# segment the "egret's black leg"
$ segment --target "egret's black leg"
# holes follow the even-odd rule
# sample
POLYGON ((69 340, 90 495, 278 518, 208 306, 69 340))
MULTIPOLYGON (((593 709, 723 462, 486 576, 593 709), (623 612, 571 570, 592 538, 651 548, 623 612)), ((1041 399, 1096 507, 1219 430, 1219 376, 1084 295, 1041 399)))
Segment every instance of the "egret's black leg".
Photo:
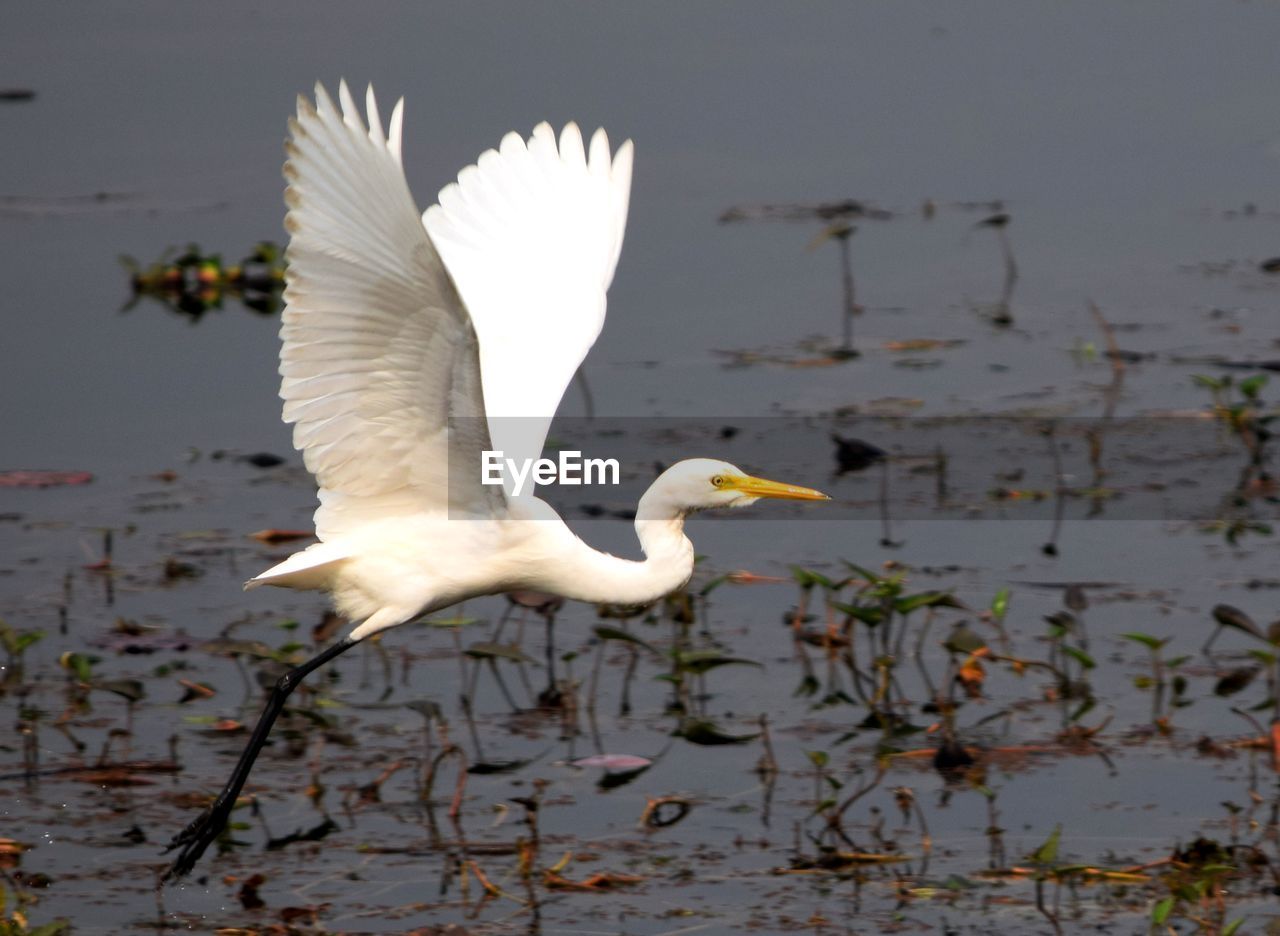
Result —
POLYGON ((181 847, 181 851, 163 877, 164 881, 189 873, 208 846, 215 841, 227 824, 234 805, 275 721, 283 709, 288 696, 309 673, 336 657, 358 642, 349 638, 344 638, 281 677, 273 689, 262 714, 228 781, 213 803, 169 843, 166 852, 181 847))

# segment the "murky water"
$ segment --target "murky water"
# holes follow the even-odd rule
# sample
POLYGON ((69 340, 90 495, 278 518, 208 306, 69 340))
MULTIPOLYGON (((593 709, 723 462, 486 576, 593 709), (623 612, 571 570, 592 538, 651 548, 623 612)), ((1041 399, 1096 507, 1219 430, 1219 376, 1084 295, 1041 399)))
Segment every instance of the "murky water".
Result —
MULTIPOLYGON (((1192 375, 1246 375, 1215 363, 1274 360, 1280 279, 1258 267, 1280 250, 1280 124, 1273 120, 1280 12, 1265 4, 895 5, 757 6, 354 8, 128 5, 12 10, 0 35, 0 87, 30 86, 34 100, 0 103, 0 254, 5 283, 0 468, 91 470, 92 485, 0 492, 0 619, 44 636, 6 669, 0 719, 17 729, 0 741, 0 836, 28 844, 5 887, 34 897, 32 920, 69 919, 77 932, 134 932, 156 925, 404 933, 452 923, 470 932, 1052 931, 1029 878, 983 873, 1019 865, 1062 824, 1059 863, 1131 868, 1162 860, 1197 836, 1255 846, 1275 863, 1272 752, 1229 745, 1266 732, 1265 672, 1234 697, 1213 694, 1229 670, 1264 663, 1247 635, 1226 633, 1214 659, 1200 655, 1217 603, 1239 606, 1263 626, 1274 616, 1276 539, 1250 528, 1232 545, 1214 520, 1269 522, 1275 509, 1263 498, 1232 505, 1246 450, 1202 420, 1182 439, 1165 413, 1206 412, 1210 397, 1192 375), (237 588, 290 545, 262 546, 247 533, 307 526, 314 492, 297 462, 259 470, 235 453, 290 452, 275 398, 276 322, 231 300, 195 321, 145 299, 133 307, 119 253, 148 262, 191 241, 232 261, 280 233, 280 145, 295 93, 340 76, 407 98, 406 167, 420 203, 508 129, 573 118, 638 143, 632 211, 607 326, 585 369, 598 415, 704 421, 675 441, 633 423, 612 444, 628 469, 624 488, 565 506, 589 542, 632 555, 630 524, 580 507, 624 510, 656 461, 705 453, 832 491, 830 515, 762 504, 755 518, 702 516, 690 527, 703 561, 694 590, 735 569, 783 580, 715 587, 686 639, 754 662, 709 670, 684 701, 725 734, 752 735, 766 713, 777 776, 758 773, 763 743, 704 745, 677 737, 669 659, 641 652, 628 685, 628 646, 594 638, 595 610, 569 606, 556 620, 559 677, 578 681, 578 714, 513 712, 487 668, 476 679, 474 737, 461 710, 459 644, 486 640, 506 601, 472 602, 467 629, 411 626, 341 660, 280 733, 250 781, 262 807, 235 836, 247 845, 203 862, 200 877, 152 897, 159 848, 223 779, 244 738, 215 724, 254 717, 257 667, 221 656, 214 637, 308 646, 324 605, 315 597, 237 588), (1044 617, 1063 609, 1065 583, 1084 582, 1094 708, 1068 723, 1097 733, 1076 746, 1062 742, 1065 712, 1045 671, 988 660, 982 693, 955 713, 957 738, 981 757, 981 773, 947 781, 924 756, 895 758, 876 787, 847 808, 844 829, 859 850, 904 861, 798 874, 818 852, 825 795, 839 800, 873 778, 884 734, 838 665, 839 684, 854 701, 819 704, 830 687, 820 608, 807 649, 821 691, 808 696, 788 617, 797 597, 790 564, 843 576, 842 560, 908 574, 908 591, 951 590, 971 611, 939 611, 916 663, 898 671, 904 718, 923 729, 941 721, 925 704, 950 663, 941 641, 961 618, 995 646, 996 632, 976 617, 1007 586, 1010 657, 1043 662, 1054 652, 1044 617), (842 298, 836 241, 807 250, 822 221, 716 221, 728 207, 850 199, 869 201, 893 216, 853 222, 857 360, 836 361, 842 298), (507 772, 471 774, 457 827, 446 815, 458 770, 445 761, 429 808, 420 801, 424 718, 406 703, 434 699, 470 762, 528 762, 507 772), (1060 417, 1065 520, 1054 536, 1054 476, 1043 439, 1030 432, 988 454, 955 424, 899 417, 1060 417), (828 431, 861 436, 891 451, 891 547, 878 520, 879 468, 835 478, 828 431), (1089 498, 1093 467, 1078 426, 1107 412, 1148 420, 1108 437, 1101 461, 1124 498, 1089 498), (1149 655, 1128 632, 1164 637, 1187 688, 1164 698, 1167 733, 1153 727, 1149 655), (599 751, 647 756, 655 765, 616 789, 570 761, 599 751), (62 654, 93 653, 92 682, 139 679, 144 700, 95 689, 82 706, 62 654), (515 849, 535 781, 541 781, 539 872, 525 884, 515 849), (604 872, 641 878, 601 893, 552 887, 539 873, 569 852, 568 881, 604 872), (693 804, 674 826, 641 826, 647 801, 669 795, 693 804), (1003 209, 1018 276, 1008 294, 999 236, 977 223, 1003 209), (1117 388, 1092 300, 1130 361, 1117 388), (328 819, 336 829, 266 852, 262 845, 328 819), (940 499, 928 456, 947 449, 949 496, 940 499), (103 558, 103 528, 113 529, 113 573, 85 568, 103 558), (900 813, 895 787, 911 788, 921 811, 900 813), (399 761, 376 801, 362 789, 399 761), (834 784, 816 776, 813 752, 826 752, 834 784), (181 679, 217 690, 186 703, 181 679), (239 895, 256 872, 261 909, 239 895), (477 869, 502 893, 487 900, 477 869)), ((1065 883, 1057 896, 1062 924, 1142 933, 1166 887, 1156 866, 1145 883, 1065 883)), ((1259 932, 1276 912, 1266 871, 1234 880, 1225 916, 1259 932)), ((520 709, 546 684, 546 669, 498 661, 520 709)), ((680 635, 670 612, 627 626, 665 652, 680 635)), ((542 621, 526 614, 525 652, 542 661, 542 621)), ((894 738, 904 752, 936 747, 938 731, 894 738)), ((571 440, 599 427, 574 419, 557 430, 571 440)), ((571 388, 564 414, 584 413, 584 395, 571 388)))

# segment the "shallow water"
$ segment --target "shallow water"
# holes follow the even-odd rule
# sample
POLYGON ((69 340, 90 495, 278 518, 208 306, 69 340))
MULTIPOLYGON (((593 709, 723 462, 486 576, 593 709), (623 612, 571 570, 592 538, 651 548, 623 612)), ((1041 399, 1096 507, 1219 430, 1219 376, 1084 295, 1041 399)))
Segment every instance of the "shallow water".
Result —
MULTIPOLYGON (((674 737, 663 661, 644 659, 631 686, 632 714, 618 715, 626 649, 605 648, 595 724, 565 738, 559 715, 513 714, 490 677, 479 679, 474 708, 486 760, 531 760, 513 773, 471 775, 459 833, 445 815, 456 770, 445 765, 433 814, 419 803, 411 766, 386 781, 379 804, 355 802, 386 763, 421 754, 423 718, 404 703, 431 696, 472 761, 480 758, 458 706, 459 662, 450 633, 418 625, 386 636, 391 679, 373 649, 343 658, 304 706, 334 722, 282 736, 252 775, 262 808, 231 855, 205 858, 200 877, 152 898, 159 848, 222 780, 242 739, 206 735, 212 718, 250 719, 259 702, 231 661, 205 645, 234 624, 237 639, 306 643, 324 605, 312 596, 237 588, 290 545, 263 547, 246 533, 307 526, 314 493, 297 460, 267 471, 236 461, 233 453, 290 452, 275 398, 276 323, 231 301, 194 322, 146 299, 133 307, 118 253, 148 261, 192 241, 235 260, 260 239, 280 237, 281 140, 294 93, 341 76, 407 98, 406 167, 420 203, 508 129, 573 118, 638 142, 632 211, 606 328, 585 369, 597 415, 624 419, 621 437, 572 419, 555 432, 617 451, 627 483, 598 497, 564 493, 565 514, 592 544, 633 555, 629 523, 584 515, 582 504, 625 510, 657 461, 704 453, 832 492, 831 511, 760 505, 753 516, 700 516, 690 530, 704 561, 694 587, 733 569, 786 579, 793 564, 841 575, 840 558, 874 569, 900 562, 913 590, 949 589, 976 611, 1010 587, 1009 637, 1023 657, 1045 659, 1045 616, 1062 608, 1062 582, 1090 582, 1088 621, 1100 753, 1064 749, 1045 677, 989 665, 985 694, 956 715, 960 739, 978 750, 1034 744, 1045 750, 987 764, 1009 864, 1018 864, 1062 824, 1062 860, 1115 867, 1159 860, 1198 835, 1273 845, 1275 783, 1268 751, 1206 757, 1194 743, 1259 733, 1232 710, 1265 702, 1262 678, 1231 699, 1213 696, 1215 681, 1258 645, 1229 633, 1216 660, 1199 656, 1216 603, 1238 605, 1264 626, 1274 614, 1276 540, 1253 531, 1233 546, 1214 528, 1246 459, 1233 438, 1165 415, 1208 412, 1194 374, 1226 375, 1214 362, 1274 359, 1280 280, 1257 265, 1280 252, 1280 130, 1273 119, 1278 11, 1264 4, 896 5, 730 6, 331 8, 117 4, 11 11, 0 34, 0 86, 31 86, 35 100, 0 104, 0 258, 5 288, 1 467, 91 470, 90 486, 0 491, 0 615, 12 628, 43 631, 0 701, 8 725, 34 705, 40 769, 90 764, 130 715, 121 697, 100 691, 58 731, 68 692, 63 652, 94 652, 94 680, 140 678, 147 692, 106 761, 167 761, 175 734, 181 771, 137 774, 147 785, 114 787, 70 772, 25 779, 21 738, 0 745, 3 835, 29 844, 20 869, 50 875, 32 919, 69 918, 77 932, 141 931, 159 921, 198 931, 284 924, 284 907, 311 907, 327 932, 400 932, 453 922, 473 932, 626 933, 926 930, 1049 932, 1028 879, 980 877, 993 861, 981 782, 948 783, 922 760, 901 759, 848 815, 847 830, 869 852, 893 843, 910 860, 843 875, 773 874, 814 849, 814 750, 852 785, 873 775, 878 730, 843 740, 867 709, 795 696, 803 674, 785 622, 798 592, 790 580, 713 590, 693 637, 759 663, 707 673, 705 711, 726 732, 750 734, 767 712, 779 775, 770 795, 756 770, 761 744, 699 746, 674 737), (1107 410, 1137 421, 1106 439, 1110 483, 1127 488, 1092 518, 1088 497, 1068 499, 1056 557, 1045 555, 1055 502, 991 492, 1050 493, 1056 486, 1043 441, 1029 429, 989 453, 971 417, 1061 418, 1065 485, 1086 488, 1091 472, 1077 428, 1107 410), (892 211, 891 220, 860 222, 851 243, 857 288, 856 361, 835 361, 841 294, 835 244, 806 250, 819 221, 716 223, 730 206, 853 199, 892 211), (535 888, 535 915, 507 846, 525 832, 519 804, 536 778, 549 781, 540 815, 543 866, 571 851, 570 880, 603 870, 644 878, 605 894, 535 888), (1195 703, 1171 713, 1171 734, 1152 733, 1147 651, 1120 633, 1171 636, 1195 703), (881 545, 877 470, 834 478, 828 431, 861 436, 891 451, 892 548, 881 545), (657 757, 653 768, 620 789, 598 790, 599 771, 566 765, 595 750, 657 757), (974 227, 1000 202, 1018 269, 1005 328, 991 323, 1004 272, 994 232, 974 227), (638 829, 647 796, 687 796, 695 806, 676 826, 638 829), (1133 353, 1118 395, 1091 300, 1133 353), (327 813, 339 827, 322 840, 263 853, 265 840, 316 826, 327 813), (164 637, 150 654, 119 652, 118 617, 164 637), (458 860, 472 860, 513 899, 460 890, 458 860), (932 846, 894 804, 895 786, 914 789, 932 846), (951 496, 940 506, 926 456, 947 448, 951 496), (258 871, 265 909, 242 907, 239 880, 258 871), (214 697, 179 705, 181 677, 217 688, 214 697), (112 575, 84 568, 101 557, 103 527, 114 529, 112 575), (317 808, 304 793, 314 770, 327 790, 317 808), (165 578, 170 557, 199 574, 165 578), (912 338, 956 342, 895 351, 912 338), (1224 800, 1246 809, 1232 828, 1224 800)), ((1161 886, 1066 888, 1062 920, 1142 933, 1161 886)), ((597 652, 592 608, 567 607, 556 620, 557 648, 572 651, 584 701, 597 652)), ((1260 930, 1276 910, 1258 877, 1236 885, 1227 915, 1260 930)), ((484 639, 504 600, 469 605, 462 643, 484 639)), ((922 680, 911 666, 901 676, 914 723, 929 725, 922 680)), ((924 658, 935 681, 947 665, 939 643, 955 611, 939 613, 924 658)), ((673 638, 668 621, 632 628, 663 649, 673 638)), ((541 625, 530 619, 525 652, 542 659, 541 625)), ((585 398, 571 387, 563 414, 582 415, 585 398)), ((1243 510, 1265 522, 1275 509, 1260 498, 1243 510)), ((508 687, 528 705, 518 673, 504 662, 508 687)), ((913 735, 902 747, 929 749, 936 735, 913 735)))

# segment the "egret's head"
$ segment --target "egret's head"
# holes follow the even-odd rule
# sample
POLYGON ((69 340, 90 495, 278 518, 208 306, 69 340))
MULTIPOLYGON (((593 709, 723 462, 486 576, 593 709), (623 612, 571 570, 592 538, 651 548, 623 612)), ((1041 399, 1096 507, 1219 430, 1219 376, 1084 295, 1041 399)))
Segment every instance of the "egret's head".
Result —
POLYGON ((796 500, 829 500, 828 496, 814 489, 771 481, 749 475, 734 465, 719 460, 698 458, 681 461, 666 470, 655 482, 650 491, 670 507, 683 512, 719 507, 744 507, 761 498, 772 498, 796 500))

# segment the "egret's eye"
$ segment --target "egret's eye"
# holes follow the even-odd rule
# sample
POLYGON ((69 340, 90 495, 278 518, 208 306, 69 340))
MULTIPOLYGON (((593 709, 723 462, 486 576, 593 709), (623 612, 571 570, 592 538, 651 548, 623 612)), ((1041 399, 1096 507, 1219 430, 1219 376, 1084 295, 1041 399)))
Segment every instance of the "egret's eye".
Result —
POLYGON ((723 476, 717 475, 712 478, 711 482, 715 487, 719 488, 724 486, 725 480, 723 476))

